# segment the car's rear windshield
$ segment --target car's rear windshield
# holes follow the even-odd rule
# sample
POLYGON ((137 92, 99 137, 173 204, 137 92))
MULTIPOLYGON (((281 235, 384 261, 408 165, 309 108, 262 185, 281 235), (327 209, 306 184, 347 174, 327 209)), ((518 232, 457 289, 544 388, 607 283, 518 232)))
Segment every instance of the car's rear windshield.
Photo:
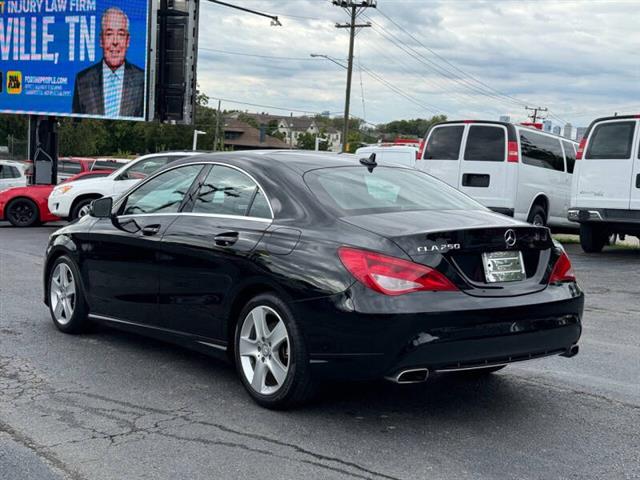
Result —
POLYGON ((378 166, 371 172, 364 166, 324 168, 311 171, 304 175, 305 181, 314 194, 322 204, 331 208, 341 216, 405 211, 428 210, 485 210, 483 206, 445 183, 417 170, 378 166))

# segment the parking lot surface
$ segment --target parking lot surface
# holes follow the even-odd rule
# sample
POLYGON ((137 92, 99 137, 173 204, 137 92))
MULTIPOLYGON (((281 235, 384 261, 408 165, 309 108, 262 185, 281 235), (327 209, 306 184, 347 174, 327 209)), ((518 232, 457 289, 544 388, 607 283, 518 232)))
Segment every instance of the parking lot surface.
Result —
POLYGON ((571 359, 556 357, 513 365, 483 380, 442 374, 419 386, 399 386, 384 382, 352 385, 328 385, 314 404, 292 412, 273 412, 257 407, 245 393, 231 366, 179 347, 104 328, 88 335, 70 336, 57 332, 42 301, 41 270, 47 238, 56 226, 18 230, 0 222, 0 479, 211 479, 226 478, 315 479, 524 479, 640 478, 640 249, 609 249, 600 255, 585 256, 575 244, 567 247, 579 279, 587 295, 580 355, 571 359))

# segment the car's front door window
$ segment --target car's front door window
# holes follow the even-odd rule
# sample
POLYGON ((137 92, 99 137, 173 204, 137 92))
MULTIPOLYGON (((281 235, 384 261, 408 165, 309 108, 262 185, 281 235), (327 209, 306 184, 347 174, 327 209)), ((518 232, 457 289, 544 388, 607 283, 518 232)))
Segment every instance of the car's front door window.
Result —
POLYGON ((174 213, 178 211, 186 194, 201 170, 203 165, 188 165, 167 171, 150 180, 131 193, 125 200, 120 209, 120 215, 133 215, 159 213, 174 213))

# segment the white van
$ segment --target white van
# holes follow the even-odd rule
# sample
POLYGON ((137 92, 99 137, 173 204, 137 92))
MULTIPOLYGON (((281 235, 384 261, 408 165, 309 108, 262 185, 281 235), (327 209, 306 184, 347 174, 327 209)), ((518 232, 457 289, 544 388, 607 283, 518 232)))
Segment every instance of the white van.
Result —
POLYGON ((376 162, 380 164, 397 164, 410 167, 414 167, 416 163, 416 159, 418 150, 414 147, 408 146, 392 146, 369 146, 358 148, 355 153, 356 155, 369 157, 372 153, 376 153, 376 162))
POLYGON ((577 156, 576 170, 573 179, 571 205, 567 215, 569 219, 580 224, 580 240, 584 252, 600 252, 612 234, 640 236, 640 115, 599 118, 592 122, 580 144, 577 156))
POLYGON ((558 228, 576 228, 566 217, 570 199, 571 179, 575 161, 577 143, 536 129, 504 122, 467 120, 438 123, 431 127, 426 135, 424 152, 416 167, 446 182, 497 212, 538 225, 546 225, 558 228))

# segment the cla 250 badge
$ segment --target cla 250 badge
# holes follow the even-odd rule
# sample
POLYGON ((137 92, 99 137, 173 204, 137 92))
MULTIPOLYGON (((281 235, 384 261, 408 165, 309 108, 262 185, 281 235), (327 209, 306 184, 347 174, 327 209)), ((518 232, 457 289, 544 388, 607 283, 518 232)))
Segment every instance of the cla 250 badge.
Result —
POLYGON ((454 244, 443 244, 427 246, 421 246, 416 249, 419 253, 442 252, 442 251, 457 250, 461 248, 459 243, 454 244))

